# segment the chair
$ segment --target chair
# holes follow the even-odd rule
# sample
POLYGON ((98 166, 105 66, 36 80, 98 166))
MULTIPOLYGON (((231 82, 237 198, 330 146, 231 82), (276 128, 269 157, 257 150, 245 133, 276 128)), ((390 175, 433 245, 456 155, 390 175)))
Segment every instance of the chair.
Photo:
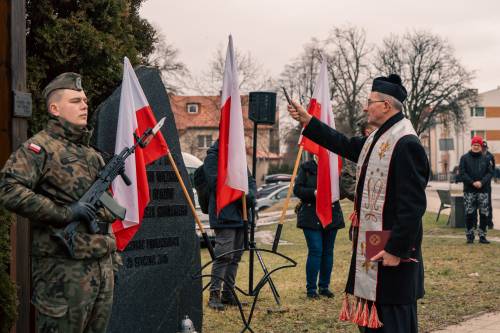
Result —
MULTIPOLYGON (((451 208, 451 195, 449 190, 439 190, 438 188, 437 192, 441 202, 438 214, 436 219, 436 223, 439 220, 440 214, 442 210, 446 209, 451 208)), ((450 214, 448 219, 447 224, 449 224, 451 214, 450 214)))

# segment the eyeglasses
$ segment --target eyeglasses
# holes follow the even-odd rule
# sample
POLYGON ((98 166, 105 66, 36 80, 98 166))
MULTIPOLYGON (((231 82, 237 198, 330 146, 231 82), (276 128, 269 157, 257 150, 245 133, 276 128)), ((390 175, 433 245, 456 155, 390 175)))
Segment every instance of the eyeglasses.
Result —
POLYGON ((384 100, 374 100, 368 99, 367 102, 367 106, 368 106, 374 103, 381 102, 387 102, 384 100))

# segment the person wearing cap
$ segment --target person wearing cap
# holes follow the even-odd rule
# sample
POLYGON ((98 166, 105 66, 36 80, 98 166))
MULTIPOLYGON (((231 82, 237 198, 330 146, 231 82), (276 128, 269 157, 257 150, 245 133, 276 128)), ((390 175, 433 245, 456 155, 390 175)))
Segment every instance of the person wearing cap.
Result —
MULTIPOLYGON (((484 155, 488 158, 490 165, 493 171, 493 179, 495 179, 496 165, 495 159, 494 155, 489 152, 488 145, 486 140, 483 140, 482 149, 483 155, 484 155)), ((492 187, 491 185, 492 181, 490 181, 488 185, 489 190, 488 195, 488 201, 489 199, 488 205, 489 209, 488 222, 488 227, 489 229, 493 229, 494 225, 493 220, 492 197, 492 187)))
POLYGON ((114 283, 114 271, 119 263, 114 236, 108 233, 108 225, 114 220, 109 212, 78 201, 96 179, 99 171, 105 165, 101 155, 88 145, 93 130, 87 127, 88 109, 86 96, 81 83, 81 75, 74 73, 63 73, 50 82, 43 91, 48 111, 51 117, 44 129, 30 138, 11 155, 0 173, 0 204, 15 213, 29 219, 32 229, 31 257, 32 261, 32 302, 37 311, 36 324, 38 332, 105 332, 111 311, 114 283), (73 221, 88 222, 96 218, 104 228, 98 234, 90 234, 85 222, 78 225, 74 245, 75 255, 71 257, 67 250, 54 236, 56 232, 60 231, 73 221))
POLYGON ((370 126, 378 128, 367 137, 355 137, 349 138, 310 115, 296 101, 287 107, 292 117, 304 125, 303 135, 331 151, 357 163, 358 179, 355 196, 354 211, 351 217, 353 228, 353 252, 340 319, 356 323, 362 332, 414 333, 418 331, 416 300, 424 296, 422 249, 422 217, 426 209, 426 199, 425 190, 429 175, 429 166, 427 156, 410 121, 405 118, 402 112, 407 93, 398 75, 392 74, 374 79, 371 92, 364 108, 370 126))
POLYGON ((460 177, 463 183, 464 199, 464 204, 466 219, 466 238, 468 244, 473 244, 475 237, 475 231, 477 228, 477 212, 479 209, 480 220, 478 234, 480 243, 485 244, 490 243, 486 238, 489 210, 489 193, 491 186, 491 181, 493 174, 493 170, 489 158, 482 153, 483 138, 479 136, 474 136, 471 141, 471 150, 462 156, 459 163, 460 177))

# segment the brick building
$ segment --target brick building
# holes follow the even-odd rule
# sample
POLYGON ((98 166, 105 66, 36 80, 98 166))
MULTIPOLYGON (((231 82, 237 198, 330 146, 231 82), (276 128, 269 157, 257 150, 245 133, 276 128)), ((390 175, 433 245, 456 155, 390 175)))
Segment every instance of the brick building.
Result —
MULTIPOLYGON (((219 136, 220 104, 220 96, 188 96, 170 95, 170 102, 175 119, 182 151, 189 153, 197 157, 201 160, 204 160, 207 150, 219 136)), ((260 183, 262 177, 268 173, 268 169, 271 163, 279 163, 280 158, 279 149, 279 123, 278 116, 275 125, 258 125, 257 170, 257 182, 260 183)), ((248 96, 241 96, 241 101, 243 112, 245 136, 247 151, 247 161, 251 171, 253 140, 253 130, 254 124, 248 117, 248 96)))

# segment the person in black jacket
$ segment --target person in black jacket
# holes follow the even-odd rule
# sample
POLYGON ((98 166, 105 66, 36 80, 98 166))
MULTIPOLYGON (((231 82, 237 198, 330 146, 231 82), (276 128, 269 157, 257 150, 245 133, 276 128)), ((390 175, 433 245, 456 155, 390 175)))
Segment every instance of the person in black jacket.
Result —
MULTIPOLYGON (((490 165, 493 171, 493 174, 492 179, 493 179, 497 178, 495 176, 496 164, 494 155, 490 153, 488 149, 488 145, 486 140, 484 140, 482 146, 482 151, 483 153, 489 160, 490 165)), ((489 198, 488 206, 489 204, 488 226, 489 230, 494 228, 493 218, 492 199, 492 187, 491 185, 492 181, 490 181, 489 184, 489 189, 488 196, 489 194, 488 200, 489 198)))
POLYGON ((301 164, 295 182, 294 189, 294 193, 301 201, 300 207, 297 213, 297 227, 302 229, 306 239, 308 250, 308 255, 306 265, 306 282, 307 297, 312 298, 317 298, 321 295, 332 298, 334 295, 329 288, 331 275, 333 268, 334 252, 334 245, 338 229, 345 228, 343 216, 339 201, 334 202, 332 206, 332 221, 324 229, 316 213, 317 166, 316 160, 310 160, 301 164), (319 296, 318 293, 318 284, 319 286, 319 296), (318 282, 318 273, 319 275, 319 284, 318 282))
POLYGON ((471 244, 475 240, 474 231, 477 227, 477 210, 479 210, 480 222, 478 234, 480 243, 486 244, 490 243, 486 238, 489 210, 489 194, 493 172, 491 164, 488 158, 482 152, 483 139, 479 136, 473 136, 471 143, 471 150, 461 157, 459 166, 460 170, 460 176, 463 183, 464 193, 464 205, 466 217, 466 233, 467 243, 471 244))
MULTIPOLYGON (((398 75, 392 74, 387 77, 379 77, 374 79, 371 92, 364 108, 368 118, 368 123, 378 129, 368 137, 355 137, 349 138, 308 114, 301 105, 295 102, 287 108, 291 116, 305 126, 303 135, 331 151, 361 165, 360 173, 356 189, 355 204, 356 219, 361 227, 365 222, 367 216, 359 216, 363 206, 371 203, 363 198, 366 186, 365 181, 372 177, 367 172, 372 160, 384 155, 385 148, 394 148, 388 170, 384 206, 377 206, 376 209, 382 209, 382 226, 384 231, 390 231, 389 237, 384 249, 364 263, 377 266, 376 303, 367 302, 372 309, 375 303, 379 319, 383 323, 382 327, 370 328, 360 323, 359 318, 354 318, 364 332, 414 333, 418 331, 417 311, 416 300, 424 296, 424 274, 421 247, 423 234, 422 219, 426 209, 426 197, 425 190, 429 176, 429 164, 424 148, 415 134, 402 136, 392 147, 378 141, 386 132, 391 133, 402 124, 409 124, 402 113, 403 103, 407 94, 398 75), (367 155, 364 160, 358 160, 362 152, 367 155), (376 145, 381 145, 381 150, 373 150, 376 145), (371 139, 371 144, 365 146, 366 141, 371 139)), ((358 255, 357 239, 361 236, 360 227, 355 227, 353 231, 353 252, 345 294, 352 295, 356 293, 355 286, 362 287, 356 284, 358 256, 362 255, 363 248, 358 255)))
MULTIPOLYGON (((244 232, 242 212, 242 204, 240 199, 224 207, 220 212, 218 217, 216 213, 216 195, 218 163, 219 141, 217 139, 207 152, 207 156, 204 161, 204 171, 207 179, 210 192, 209 207, 209 221, 211 229, 215 231, 215 246, 214 251, 216 256, 235 250, 244 248, 244 232)), ((212 277, 210 286, 209 307, 218 310, 224 309, 224 305, 235 305, 237 304, 230 289, 234 287, 238 266, 242 255, 242 251, 238 251, 214 261, 211 273, 212 277), (226 282, 222 287, 223 278, 226 282)), ((255 202, 256 182, 248 171, 248 184, 249 192, 246 196, 249 222, 251 220, 250 209, 255 202)))

